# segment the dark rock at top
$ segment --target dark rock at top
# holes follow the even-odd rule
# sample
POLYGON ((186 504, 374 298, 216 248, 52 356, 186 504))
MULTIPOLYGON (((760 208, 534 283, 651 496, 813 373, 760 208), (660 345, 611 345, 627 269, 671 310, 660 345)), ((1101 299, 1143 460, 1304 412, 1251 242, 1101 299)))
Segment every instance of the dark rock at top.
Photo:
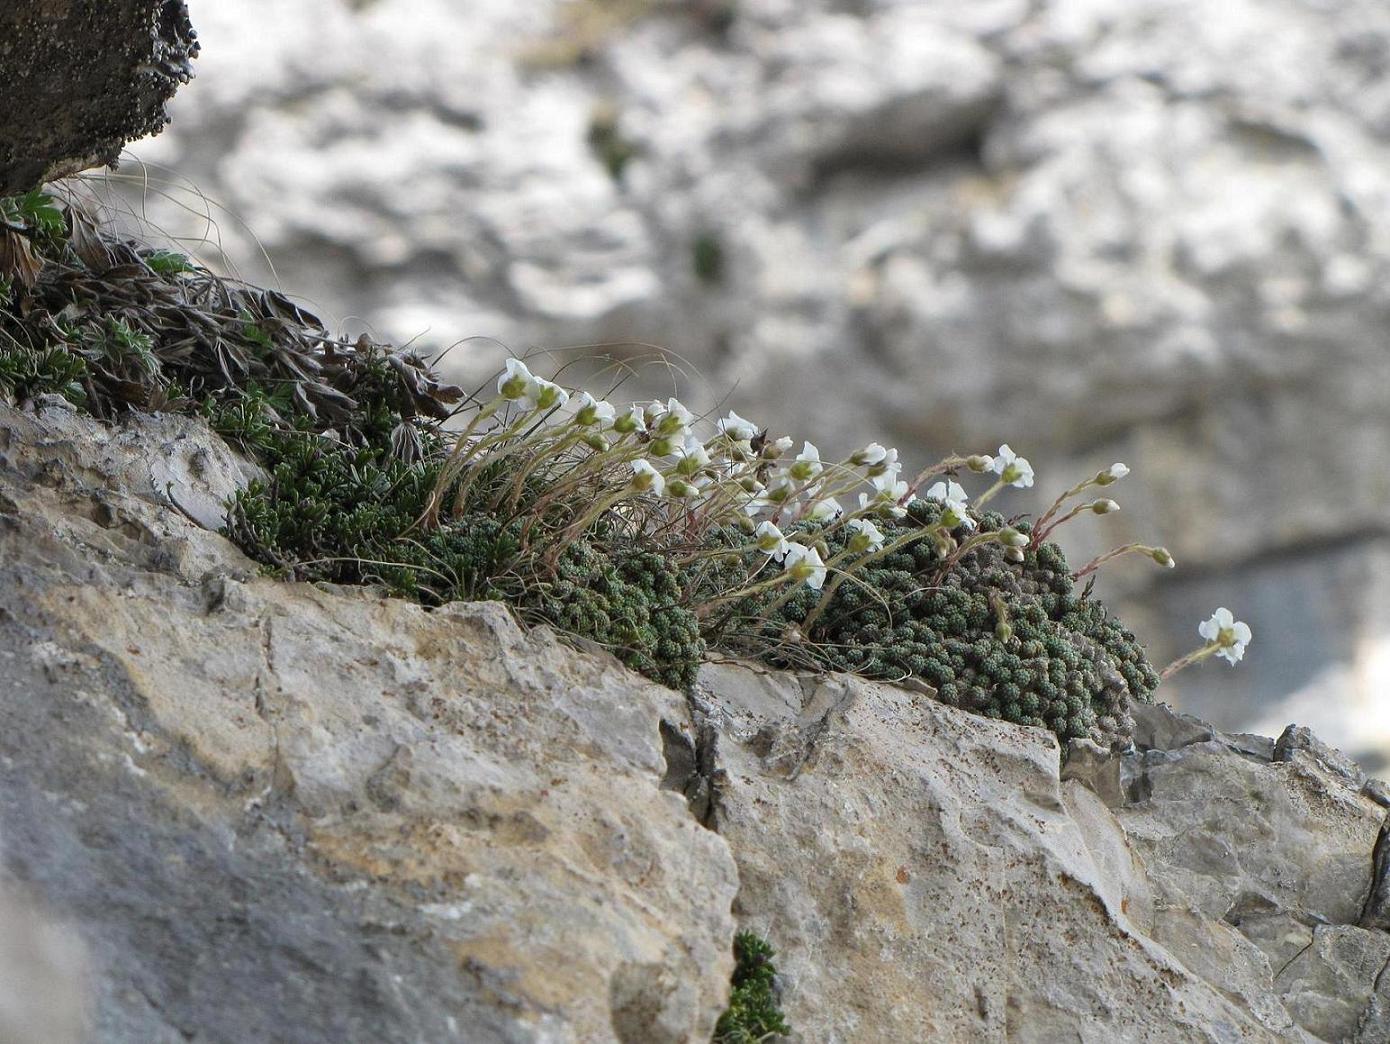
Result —
POLYGON ((21 193, 55 178, 116 161, 125 142, 160 130, 167 122, 166 103, 192 74, 191 63, 199 49, 184 0, 9 0, 0 6, 0 194, 21 193))

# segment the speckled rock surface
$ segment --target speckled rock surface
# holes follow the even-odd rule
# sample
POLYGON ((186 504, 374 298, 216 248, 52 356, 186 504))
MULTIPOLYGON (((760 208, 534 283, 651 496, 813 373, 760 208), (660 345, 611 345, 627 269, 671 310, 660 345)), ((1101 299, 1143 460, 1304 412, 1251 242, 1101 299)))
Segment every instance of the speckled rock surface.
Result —
POLYGON ((709 819, 734 850, 742 882, 735 912, 779 947, 784 1002, 801 1041, 1380 1041, 1390 934, 1362 924, 1385 809, 1333 765, 1302 749, 1287 760, 1272 760, 1274 744, 1225 735, 1161 707, 1140 709, 1140 735, 1170 744, 1127 754, 1073 758, 1059 776, 1056 741, 1046 732, 972 718, 900 689, 851 679, 803 677, 728 664, 706 667, 700 682, 701 717, 718 740, 706 776, 714 796, 709 819))
POLYGON ((0 11, 0 160, 0 195, 26 191, 48 180, 115 161, 126 141, 160 131, 167 121, 166 103, 191 75, 191 63, 199 48, 183 0, 8 0, 0 11))
POLYGON ((360 590, 328 590, 258 578, 253 564, 193 519, 244 478, 242 467, 201 425, 171 418, 137 418, 113 433, 54 406, 28 415, 0 405, 0 827, 6 870, 74 925, 90 955, 92 1039, 107 1041, 707 1041, 728 993, 735 871, 725 843, 695 820, 680 797, 663 788, 662 732, 686 727, 685 701, 602 658, 573 652, 541 630, 524 634, 499 604, 457 605, 434 613, 360 590))

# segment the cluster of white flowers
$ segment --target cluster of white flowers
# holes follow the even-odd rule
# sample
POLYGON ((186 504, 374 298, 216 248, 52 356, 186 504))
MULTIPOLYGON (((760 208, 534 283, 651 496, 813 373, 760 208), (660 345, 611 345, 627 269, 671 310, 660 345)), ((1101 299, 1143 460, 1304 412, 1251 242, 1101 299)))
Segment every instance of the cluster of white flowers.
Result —
MULTIPOLYGON (((700 518, 718 525, 737 525, 752 537, 750 549, 781 565, 779 576, 821 591, 829 574, 848 556, 882 556, 914 539, 930 538, 946 566, 985 540, 1003 545, 1008 561, 1018 562, 1060 525, 1085 512, 1106 516, 1120 509, 1109 497, 1068 504, 1089 488, 1108 486, 1129 475, 1130 468, 1117 462, 1059 496, 1026 534, 1012 527, 967 536, 961 544, 951 533, 977 529, 965 488, 952 477, 961 467, 975 474, 996 476, 993 485, 975 499, 976 512, 1005 486, 1023 489, 1034 486, 1035 469, 1006 443, 994 454, 950 458, 910 482, 902 477, 898 451, 873 441, 841 462, 823 459, 817 445, 806 440, 794 457, 791 437, 770 438, 760 425, 732 411, 714 421, 711 438, 696 435, 697 417, 675 398, 622 408, 535 376, 521 360, 511 358, 497 381, 498 398, 482 416, 507 408, 509 418, 498 433, 478 437, 476 452, 516 438, 537 457, 588 446, 594 473, 627 475, 624 486, 597 501, 572 528, 576 535, 603 511, 623 500, 640 499, 670 519, 700 518), (926 479, 944 472, 922 495, 940 506, 937 522, 926 529, 886 536, 875 521, 904 518, 926 479), (845 526, 844 550, 826 560, 825 543, 813 535, 845 526), (783 528, 801 522, 818 522, 822 528, 788 536, 783 528), (847 510, 841 498, 855 495, 857 507, 847 510)), ((1223 607, 1198 628, 1207 645, 1174 663, 1164 675, 1215 654, 1237 664, 1252 636, 1249 628, 1223 607)), ((1120 554, 1139 553, 1170 569, 1175 561, 1166 549, 1132 542, 1102 554, 1072 575, 1079 580, 1120 554)), ((776 576, 724 597, 730 598, 780 582, 776 576)), ((838 575, 807 622, 817 615, 843 578, 838 575)))

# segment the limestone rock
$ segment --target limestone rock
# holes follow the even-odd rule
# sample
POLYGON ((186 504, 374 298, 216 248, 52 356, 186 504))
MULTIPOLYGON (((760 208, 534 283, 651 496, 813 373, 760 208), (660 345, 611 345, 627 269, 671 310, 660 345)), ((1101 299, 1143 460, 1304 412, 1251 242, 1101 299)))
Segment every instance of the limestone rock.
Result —
POLYGON ((126 142, 159 131, 167 121, 166 104, 180 85, 187 82, 199 47, 183 0, 9 0, 0 11, 0 123, 0 195, 21 193, 47 181, 95 166, 114 163, 126 142))
POLYGON ((246 478, 226 448, 195 421, 138 417, 110 431, 67 410, 24 414, 0 405, 0 829, 7 868, 79 929, 90 951, 94 1040, 226 1039, 706 1042, 728 993, 736 877, 726 844, 691 816, 682 797, 664 789, 663 733, 690 727, 684 700, 600 657, 572 652, 543 630, 524 633, 499 604, 455 605, 435 612, 359 589, 335 590, 265 580, 227 541, 197 525, 200 509, 246 478))
POLYGON ((1273 742, 1226 734, 1164 708, 1145 708, 1136 735, 1149 749, 1123 753, 1074 743, 1063 773, 1051 733, 980 720, 907 691, 848 678, 799 677, 723 663, 701 675, 701 713, 719 733, 713 823, 732 847, 741 874, 736 913, 777 945, 788 1014, 802 1041, 929 1040, 1324 1041, 1371 1040, 1385 1022, 1384 971, 1390 964, 1390 935, 1361 925, 1385 811, 1335 764, 1310 757, 1311 738, 1294 760, 1273 760, 1273 742))

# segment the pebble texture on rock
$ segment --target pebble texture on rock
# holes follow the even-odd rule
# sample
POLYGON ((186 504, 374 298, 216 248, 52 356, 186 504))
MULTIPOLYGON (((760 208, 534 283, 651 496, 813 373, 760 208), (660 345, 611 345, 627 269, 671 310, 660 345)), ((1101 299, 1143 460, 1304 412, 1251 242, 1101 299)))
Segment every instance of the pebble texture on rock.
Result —
MULTIPOLYGON (((285 283, 336 317, 361 316, 381 335, 438 347, 466 337, 447 364, 481 382, 512 349, 610 342, 619 357, 641 352, 627 341, 668 345, 700 375, 680 387, 842 454, 875 437, 918 460, 949 451, 989 451, 1005 440, 1032 459, 1050 492, 1118 459, 1136 469, 1119 515, 1068 532, 1077 562, 1127 539, 1169 544, 1182 568, 1172 575, 1121 563, 1104 582, 1133 591, 1126 608, 1163 663, 1189 649, 1197 622, 1222 603, 1244 611, 1260 646, 1238 672, 1194 671, 1178 680, 1186 705, 1233 730, 1311 719, 1330 740, 1390 758, 1390 728, 1373 711, 1390 676, 1389 584, 1362 580, 1390 576, 1390 471, 1365 463, 1390 459, 1385 332, 1390 306, 1390 9, 1382 0, 762 0, 297 0, 193 0, 207 52, 199 81, 174 101, 175 127, 136 152, 173 168, 259 234, 285 283)), ((259 254, 237 221, 218 211, 220 233, 245 269, 259 254)), ((208 231, 141 187, 139 203, 163 226, 208 231)), ((650 368, 646 390, 672 394, 669 371, 650 368)), ((176 187, 178 201, 204 213, 203 200, 176 187)))
POLYGON ((198 44, 183 0, 7 0, 0 12, 0 185, 0 195, 26 192, 42 182, 116 161, 125 142, 160 131, 167 121, 166 103, 191 75, 198 44))
POLYGON ((1052 733, 974 717, 893 685, 711 663, 690 700, 538 630, 523 633, 500 604, 457 604, 432 612, 364 590, 269 580, 215 532, 222 501, 253 472, 196 420, 136 415, 108 428, 51 399, 27 411, 0 405, 0 1036, 15 1044, 73 1041, 83 1012, 91 1039, 116 1044, 200 1040, 705 1043, 728 996, 734 928, 754 929, 776 947, 781 999, 798 1041, 1261 1042, 1390 1042, 1390 866, 1385 787, 1299 726, 1275 738, 1227 734, 1161 706, 1136 706, 1135 750, 1120 755, 1074 740, 1063 771, 1052 733))

